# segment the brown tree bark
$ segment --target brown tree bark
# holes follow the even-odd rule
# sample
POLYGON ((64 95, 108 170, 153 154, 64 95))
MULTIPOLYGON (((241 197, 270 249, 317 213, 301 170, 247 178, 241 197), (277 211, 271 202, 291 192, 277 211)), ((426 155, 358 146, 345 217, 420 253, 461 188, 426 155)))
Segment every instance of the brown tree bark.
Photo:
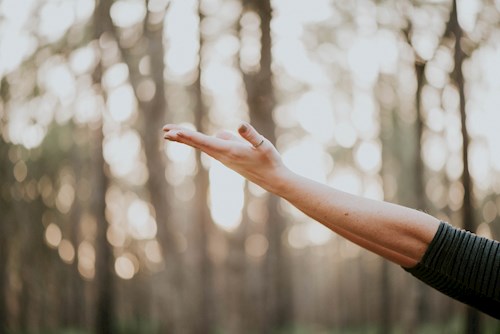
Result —
MULTIPOLYGON (((105 197, 109 182, 108 177, 109 169, 104 159, 103 152, 103 141, 104 137, 102 128, 104 117, 102 114, 100 126, 92 132, 94 151, 93 158, 94 186, 92 200, 92 211, 97 223, 97 228, 95 244, 96 250, 95 275, 96 295, 95 333, 109 334, 114 333, 116 329, 115 324, 115 307, 114 303, 115 297, 114 269, 113 266, 114 260, 112 247, 108 242, 106 236, 108 225, 105 213, 106 208, 105 197)), ((110 9, 112 4, 112 0, 97 0, 94 15, 94 39, 99 40, 105 32, 109 32, 111 28, 110 9)), ((101 60, 93 73, 93 81, 96 89, 100 94, 104 96, 104 92, 101 87, 101 82, 103 70, 101 60)))
POLYGON ((416 179, 417 179, 415 192, 416 202, 416 209, 425 210, 427 206, 426 202, 425 185, 425 168, 421 154, 422 150, 422 141, 424 129, 424 117, 422 107, 422 92, 425 82, 425 75, 424 77, 426 63, 417 59, 416 59, 414 64, 417 83, 416 98, 415 97, 416 113, 416 134, 417 134, 415 142, 415 167, 416 179))
MULTIPOLYGON (((415 94, 415 113, 416 111, 415 126, 416 132, 414 156, 415 176, 415 193, 413 207, 418 210, 427 211, 427 197, 425 191, 425 168, 422 156, 422 143, 425 124, 424 112, 422 109, 422 93, 425 83, 425 70, 427 63, 414 52, 414 68, 417 87, 415 94)), ((409 333, 414 333, 417 329, 417 325, 426 322, 428 318, 427 306, 426 302, 429 288, 419 281, 415 281, 415 290, 414 309, 405 327, 405 331, 409 333)), ((411 22, 409 22, 409 27, 404 32, 407 43, 411 46, 411 40, 410 36, 412 28, 411 22)))
MULTIPOLYGON (((394 110, 382 110, 380 116, 380 136, 382 144, 382 162, 381 173, 383 182, 384 194, 387 192, 387 182, 390 178, 389 175, 395 172, 391 165, 387 162, 392 161, 395 153, 392 143, 394 142, 393 138, 394 132, 394 110)), ((379 333, 389 333, 391 329, 391 307, 390 288, 389 265, 386 260, 382 259, 381 261, 380 276, 380 288, 379 311, 379 333)), ((395 200, 384 195, 384 200, 392 201, 395 200)))
MULTIPOLYGON (((208 241, 209 237, 213 231, 213 223, 208 205, 209 176, 207 171, 202 164, 200 151, 196 151, 196 163, 198 167, 196 175, 194 180, 196 189, 193 201, 195 205, 195 214, 192 234, 196 248, 196 269, 198 274, 196 295, 197 307, 196 312, 199 316, 194 319, 192 329, 193 333, 214 333, 216 325, 215 322, 214 301, 213 270, 212 265, 208 256, 208 241)), ((207 110, 204 102, 201 81, 202 62, 204 41, 201 29, 199 35, 199 54, 198 73, 197 78, 192 86, 192 90, 195 98, 194 119, 195 126, 198 131, 205 132, 207 110)), ((199 26, 201 27, 204 18, 201 9, 201 0, 198 5, 199 26)))
MULTIPOLYGON (((415 191, 416 209, 426 211, 427 209, 427 205, 425 189, 425 166, 421 155, 422 149, 422 143, 424 128, 424 117, 422 107, 422 92, 425 82, 425 73, 426 63, 416 58, 414 66, 417 81, 416 100, 415 98, 416 109, 416 130, 417 136, 415 142, 415 179, 416 177, 415 191)), ((427 305, 428 288, 418 280, 416 283, 416 295, 415 316, 410 326, 414 328, 419 324, 426 322, 428 318, 427 305)), ((415 330, 409 328, 410 332, 415 330)))
MULTIPOLYGON (((77 252, 80 241, 80 219, 83 212, 81 200, 76 195, 75 200, 70 212, 70 223, 69 239, 71 243, 75 248, 75 257, 73 263, 68 267, 69 279, 69 283, 66 292, 66 302, 68 317, 68 326, 75 328, 84 328, 88 325, 85 323, 87 307, 81 307, 85 300, 84 291, 84 283, 79 273, 78 266, 77 252)), ((71 164, 75 174, 76 184, 76 191, 78 194, 78 188, 81 184, 78 181, 84 179, 82 168, 85 164, 81 157, 81 147, 75 147, 71 154, 71 164)), ((73 129, 73 131, 78 132, 78 129, 73 129)))
MULTIPOLYGON (((458 91, 460 101, 459 106, 462 130, 462 150, 463 172, 461 178, 464 190, 463 204, 462 208, 463 228, 469 231, 474 232, 476 228, 476 224, 474 212, 473 195, 473 182, 470 175, 468 151, 470 139, 467 128, 466 102, 465 99, 465 85, 462 67, 466 56, 461 44, 464 37, 463 31, 458 21, 457 5, 457 1, 453 0, 452 11, 450 17, 450 27, 451 32, 454 36, 454 63, 453 78, 458 91)), ((478 333, 482 330, 480 313, 475 309, 468 307, 466 314, 466 333, 478 333)))
MULTIPOLYGON (((270 194, 267 204, 267 208, 269 215, 266 234, 269 242, 269 247, 265 260, 265 302, 263 330, 267 332, 282 328, 290 323, 293 308, 292 303, 290 275, 290 262, 282 245, 282 236, 287 225, 278 210, 279 198, 270 194)), ((274 93, 272 68, 271 70, 272 58, 271 49, 272 45, 271 34, 271 28, 272 8, 269 0, 252 2, 247 1, 246 5, 257 13, 261 22, 261 39, 260 68, 257 73, 243 75, 247 93, 247 101, 250 113, 250 120, 257 130, 274 144, 276 142, 275 125, 272 114, 276 103, 274 93)))
MULTIPOLYGON (((8 322, 7 291, 8 272, 7 268, 10 252, 8 241, 12 233, 9 228, 11 224, 10 209, 10 203, 12 200, 10 197, 10 184, 9 179, 11 178, 9 174, 12 170, 11 161, 7 158, 9 146, 5 141, 2 135, 0 135, 0 156, 5 158, 0 167, 0 178, 1 182, 0 189, 0 334, 7 334, 8 330, 8 322)), ((0 108, 5 108, 9 97, 9 85, 5 77, 0 83, 0 108)), ((0 117, 0 127, 3 127, 3 121, 0 117)))
MULTIPOLYGON (((176 305, 177 313, 182 318, 184 307, 182 296, 183 288, 183 282, 182 261, 175 229, 170 218, 172 210, 169 200, 170 195, 173 191, 165 178, 165 166, 161 128, 167 118, 167 104, 164 78, 165 66, 163 61, 165 52, 163 42, 163 20, 155 24, 149 22, 149 15, 146 15, 144 36, 151 65, 151 77, 155 85, 155 94, 150 102, 140 102, 140 106, 142 126, 140 133, 143 141, 149 177, 147 183, 150 199, 155 211, 157 226, 157 236, 160 242, 164 259, 167 264, 167 273, 169 282, 172 286, 170 305, 176 305)), ((173 306, 169 316, 165 317, 165 322, 174 328, 181 326, 189 328, 192 324, 188 318, 184 321, 174 314, 175 310, 173 306)))
MULTIPOLYGON (((0 188, 0 334, 8 334, 8 322, 7 291, 7 268, 9 257, 9 246, 8 241, 11 234, 8 227, 10 226, 11 222, 9 215, 10 210, 9 205, 10 200, 8 195, 10 191, 8 179, 8 173, 12 170, 9 159, 5 159, 0 166, 0 180, 2 180, 2 184, 0 188)), ((8 146, 0 135, 0 156, 4 157, 8 157, 8 146)))
MULTIPOLYGON (((163 60, 165 52, 163 42, 163 20, 150 20, 151 14, 148 10, 143 25, 143 35, 135 44, 128 47, 123 46, 118 29, 111 24, 110 30, 117 42, 123 60, 129 69, 130 81, 139 105, 140 115, 138 124, 140 124, 138 129, 141 136, 146 157, 146 164, 148 172, 147 188, 157 224, 157 237, 160 243, 164 260, 167 265, 166 272, 171 289, 171 299, 168 303, 171 308, 162 319, 162 326, 171 330, 178 327, 189 328, 193 322, 189 321, 182 324, 180 318, 183 312, 182 296, 183 286, 182 260, 175 228, 170 220, 172 209, 168 199, 173 191, 165 178, 165 166, 161 128, 166 121, 168 115, 164 76, 165 66, 163 60), (145 101, 138 92, 139 82, 149 77, 154 83, 154 95, 151 100, 145 101), (139 60, 145 55, 149 56, 150 66, 150 74, 143 75, 139 71, 139 60)), ((168 5, 161 13, 156 12, 154 16, 164 15, 168 8, 168 5)), ((150 1, 146 0, 146 7, 150 1)))
POLYGON ((140 102, 142 127, 141 132, 145 150, 149 175, 147 186, 150 193, 150 198, 155 210, 158 227, 158 236, 162 244, 166 259, 173 260, 177 258, 176 253, 178 253, 177 244, 173 228, 169 220, 170 212, 170 208, 166 201, 168 200, 170 187, 166 181, 164 172, 165 168, 165 162, 163 161, 161 128, 164 123, 167 113, 167 108, 165 91, 164 74, 165 67, 163 62, 163 58, 165 53, 163 43, 163 23, 159 23, 154 25, 146 22, 144 34, 147 46, 147 55, 149 55, 151 63, 151 75, 155 85, 155 94, 150 102, 140 102))
POLYGON ((95 244, 96 251, 95 274, 94 283, 95 281, 97 295, 96 300, 95 329, 96 333, 114 333, 116 329, 114 324, 115 320, 115 292, 114 259, 112 247, 108 242, 106 236, 108 225, 105 215, 106 204, 105 197, 109 182, 107 174, 107 167, 102 154, 102 148, 103 140, 102 127, 100 127, 93 133, 94 149, 94 170, 95 176, 93 196, 92 211, 97 223, 97 228, 95 244))
POLYGON ((108 225, 105 215, 106 204, 105 203, 105 196, 109 182, 105 169, 107 169, 102 153, 102 146, 103 140, 102 127, 99 127, 94 133, 93 138, 95 147, 94 164, 94 169, 95 177, 92 210, 97 222, 97 230, 95 244, 96 251, 95 274, 94 280, 96 285, 97 293, 95 327, 96 333, 115 333, 115 328, 114 324, 115 308, 114 302, 115 296, 115 282, 113 265, 114 261, 112 246, 108 242, 106 236, 108 225))

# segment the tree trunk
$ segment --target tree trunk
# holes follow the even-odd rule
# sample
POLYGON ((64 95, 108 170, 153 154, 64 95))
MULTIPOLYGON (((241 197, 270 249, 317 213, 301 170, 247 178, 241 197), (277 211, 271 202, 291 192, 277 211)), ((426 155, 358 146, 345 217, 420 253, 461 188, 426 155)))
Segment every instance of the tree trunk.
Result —
MULTIPOLYGON (((422 92, 425 82, 425 71, 426 63, 416 58, 414 66, 417 83, 416 97, 415 101, 416 109, 416 133, 417 135, 415 141, 415 177, 416 181, 415 188, 415 209, 426 211, 427 207, 425 189, 425 168, 421 154, 422 150, 422 142, 424 127, 424 118, 422 108, 422 92)), ((428 317, 427 312, 427 303, 428 289, 421 281, 416 281, 415 284, 416 291, 415 292, 415 304, 414 315, 409 323, 409 327, 406 329, 411 333, 416 331, 416 326, 427 321, 428 317)))
POLYGON ((139 130, 143 142, 146 159, 146 164, 149 176, 147 183, 150 201, 154 208, 157 227, 157 237, 160 243, 164 260, 167 264, 166 271, 171 290, 168 303, 171 308, 166 312, 162 320, 165 327, 175 332, 181 328, 192 328, 192 320, 184 319, 185 311, 185 304, 182 294, 184 290, 182 265, 182 261, 177 234, 171 218, 172 210, 169 200, 169 194, 173 193, 172 189, 165 179, 165 165, 161 127, 165 123, 168 112, 165 88, 164 74, 165 70, 164 59, 165 50, 163 43, 163 20, 153 24, 150 20, 149 10, 144 21, 144 38, 136 48, 145 46, 146 54, 150 58, 151 70, 151 78, 155 85, 155 92, 151 101, 144 101, 140 99, 137 90, 140 76, 137 72, 136 63, 128 51, 122 48, 122 54, 129 68, 132 85, 139 102, 140 116, 140 121, 142 125, 139 130))
POLYGON ((97 229, 95 245, 96 249, 95 280, 97 291, 96 320, 95 327, 96 333, 115 333, 114 318, 114 312, 115 308, 114 301, 115 296, 114 289, 115 285, 114 278, 113 262, 114 262, 112 246, 108 242, 106 236, 108 225, 105 216, 105 196, 109 181, 105 171, 106 165, 102 153, 103 135, 101 126, 94 133, 95 148, 94 161, 94 171, 96 179, 94 184, 93 205, 93 212, 97 222, 97 229))
MULTIPOLYGON (((8 173, 12 170, 8 158, 0 165, 0 179, 3 181, 0 189, 0 266, 0 334, 8 334, 8 320, 7 295, 7 268, 9 257, 9 246, 8 241, 10 234, 8 228, 10 226, 11 222, 9 215, 9 203, 11 199, 7 197, 10 192, 10 182, 8 182, 8 173)), ((8 146, 0 135, 0 156, 7 157, 8 153, 8 146)))
MULTIPOLYGON (((213 224, 208 203, 209 176, 207 171, 203 166, 201 159, 201 151, 196 151, 196 163, 198 167, 197 173, 194 180, 196 188, 193 203, 195 203, 195 216, 193 228, 194 245, 197 245, 196 253, 197 251, 196 265, 198 273, 197 292, 196 299, 198 303, 196 313, 199 315, 194 322, 193 333, 214 333, 216 325, 215 323, 214 304, 213 269, 208 254, 208 239, 212 232, 213 224)), ((194 112, 195 124, 197 130, 203 132, 205 128, 205 116, 207 112, 203 99, 201 80, 203 46, 204 42, 201 28, 199 34, 199 54, 198 75, 196 80, 192 87, 195 98, 195 108, 194 112)), ((200 28, 203 21, 203 15, 200 8, 201 0, 198 7, 199 21, 200 28)))
MULTIPOLYGON (((397 123, 394 110, 380 110, 380 136, 382 147, 382 164, 380 174, 381 172, 384 192, 384 200, 390 201, 394 201, 394 198, 388 198, 387 193, 387 182, 392 179, 390 175, 396 173, 394 166, 390 163, 396 160, 395 155, 397 155, 396 148, 394 147, 397 123)), ((380 333, 389 333, 391 328, 391 305, 390 290, 389 265, 387 261, 382 258, 380 277, 379 324, 379 329, 380 333)))
MULTIPOLYGON (((75 257, 73 262, 68 269, 70 278, 69 281, 69 287, 67 291, 67 300, 69 319, 69 325, 78 328, 84 328, 86 324, 85 323, 87 307, 81 307, 85 300, 84 289, 84 283, 79 273, 77 256, 75 251, 75 257)), ((70 234, 69 239, 71 243, 75 248, 77 252, 80 241, 79 230, 80 232, 80 220, 82 213, 82 206, 80 200, 77 196, 70 212, 70 234)), ((79 185, 81 184, 77 181, 83 179, 82 169, 82 165, 84 162, 80 157, 80 147, 79 147, 72 151, 72 167, 75 173, 77 194, 79 185)), ((72 131, 79 131, 77 128, 72 131)))
MULTIPOLYGON (((110 30, 117 42, 123 59, 129 69, 130 81, 139 105, 140 114, 139 121, 139 130, 143 143, 146 159, 146 164, 149 176, 146 184, 154 211, 157 227, 157 237, 161 246, 163 258, 167 265, 166 270, 172 294, 168 304, 171 308, 162 319, 162 326, 173 331, 180 326, 190 326, 191 322, 180 324, 179 320, 182 315, 184 306, 181 294, 183 290, 182 261, 175 229, 170 219, 172 209, 168 199, 172 190, 165 178, 165 166, 161 128, 166 121, 167 111, 164 76, 165 66, 163 61, 165 52, 163 44, 163 19, 155 23, 150 22, 150 12, 148 11, 144 21, 144 29, 143 38, 139 39, 137 43, 129 48, 125 48, 120 42, 120 37, 116 28, 111 25, 110 30), (143 55, 149 56, 151 77, 155 86, 154 95, 150 101, 144 101, 138 92, 138 85, 144 77, 138 70, 139 61, 143 55)), ((167 8, 162 10, 165 14, 167 8)), ((157 11, 156 15, 160 15, 157 11)))
POLYGON ((152 25, 146 23, 146 30, 144 34, 146 39, 147 47, 147 53, 150 57, 152 78, 155 84, 155 93, 152 100, 148 103, 140 103, 142 125, 141 134, 143 139, 146 156, 149 175, 147 186, 150 193, 150 198, 155 210, 158 227, 158 236, 162 244, 165 259, 174 260, 177 262, 178 254, 177 244, 173 228, 169 219, 170 213, 170 208, 167 201, 170 188, 165 178, 165 163, 163 159, 161 127, 165 121, 167 108, 165 92, 164 73, 165 67, 163 61, 165 51, 163 45, 163 23, 152 25))
POLYGON ((229 333, 244 333, 248 331, 245 321, 247 316, 246 307, 247 301, 245 291, 246 282, 245 278, 246 260, 244 247, 245 241, 245 221, 243 220, 238 229, 227 236, 228 240, 229 248, 226 265, 227 275, 227 294, 226 292, 227 309, 230 313, 228 327, 227 329, 229 333))
MULTIPOLYGON (((165 162, 163 158, 161 127, 165 123, 167 110, 164 79, 163 75, 165 68, 163 60, 165 53, 163 43, 163 21, 154 25, 146 23, 145 35, 147 43, 147 51, 151 61, 151 73, 156 89, 152 100, 148 103, 140 103, 142 125, 141 136, 143 140, 149 176, 147 184, 151 202, 155 210, 158 234, 157 235, 161 245, 164 258, 167 264, 167 274, 172 288, 171 305, 176 305, 172 310, 178 309, 178 315, 182 316, 184 306, 182 298, 183 284, 181 260, 175 229, 170 218, 172 210, 169 201, 169 195, 172 191, 165 178, 165 162)), ((174 326, 191 326, 188 318, 184 324, 178 324, 180 317, 171 313, 172 319, 165 319, 174 326)))
MULTIPOLYGON (((476 228, 475 218, 473 204, 473 182, 470 175, 468 155, 469 142, 470 140, 467 128, 465 106, 466 108, 464 78, 462 70, 463 63, 466 56, 462 48, 461 44, 463 37, 463 31, 458 21, 457 8, 457 1, 453 0, 452 12, 450 18, 451 32, 453 33, 455 41, 454 54, 454 65, 453 75, 456 86, 459 93, 460 102, 459 106, 460 110, 462 133, 462 149, 463 171, 461 178, 464 190, 463 204, 462 208, 463 228, 469 231, 474 232, 476 228)), ((480 312, 468 306, 466 320, 466 333, 478 333, 482 330, 480 312)))
POLYGON ((2 208, 2 220, 0 228, 0 334, 6 334, 8 327, 7 291, 7 272, 6 268, 8 259, 8 248, 7 241, 5 236, 7 232, 3 225, 8 223, 5 213, 7 211, 3 211, 3 206, 2 208))
MULTIPOLYGON (((94 182, 94 188, 92 208, 93 214, 97 222, 97 228, 95 245, 96 249, 95 276, 95 282, 97 291, 95 323, 95 331, 102 334, 115 332, 114 317, 115 312, 114 297, 114 285, 113 252, 112 247, 108 242, 106 236, 108 225, 105 213, 106 208, 105 197, 109 181, 106 173, 109 172, 103 154, 103 141, 104 137, 102 128, 104 120, 104 116, 102 113, 100 126, 93 132, 94 148, 93 160, 94 182)), ((94 38, 98 40, 105 32, 109 32, 111 28, 110 9, 112 2, 111 0, 100 0, 96 2, 96 8, 94 14, 94 38)), ((93 82, 100 94, 104 95, 101 86, 102 72, 103 72, 101 60, 93 73, 93 82)))
MULTIPOLYGON (((269 214, 266 233, 269 243, 269 247, 265 261, 266 278, 268 282, 265 286, 265 301, 266 309, 263 330, 267 332, 284 327, 291 321, 292 309, 292 304, 289 260, 282 246, 282 235, 286 227, 285 221, 278 211, 279 199, 271 194, 268 199, 267 207, 269 214)), ((255 126, 258 131, 273 143, 276 141, 275 126, 272 115, 275 104, 271 65, 272 61, 271 48, 271 29, 270 24, 272 16, 272 8, 269 0, 265 0, 252 3, 261 20, 261 50, 260 69, 256 74, 244 75, 251 123, 255 126)))
MULTIPOLYGON (((12 200, 10 197, 10 174, 12 170, 12 166, 8 156, 9 145, 5 141, 0 133, 0 156, 5 158, 0 167, 0 179, 2 183, 0 187, 0 334, 7 334, 8 330, 8 322, 7 291, 8 274, 7 269, 10 252, 8 241, 12 235, 9 228, 12 224, 10 214, 10 203, 12 200)), ((10 96, 9 91, 9 83, 4 77, 0 83, 0 108, 5 108, 8 100, 10 96)), ((3 121, 0 116, 0 127, 3 126, 3 121)), ((4 133, 2 127, 1 132, 4 133)))
POLYGON ((381 277, 380 284, 381 282, 380 295, 380 308, 379 306, 380 314, 380 325, 379 330, 381 334, 390 333, 391 331, 391 302, 390 289, 389 264, 386 260, 382 260, 381 266, 381 277))

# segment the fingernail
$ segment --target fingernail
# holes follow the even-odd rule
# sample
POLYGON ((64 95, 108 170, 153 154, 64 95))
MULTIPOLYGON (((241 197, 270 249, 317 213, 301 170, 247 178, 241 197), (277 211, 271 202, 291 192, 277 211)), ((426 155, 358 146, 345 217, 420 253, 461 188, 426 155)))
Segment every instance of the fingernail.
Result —
POLYGON ((248 128, 247 127, 245 124, 241 124, 239 128, 239 132, 241 133, 246 132, 248 128))

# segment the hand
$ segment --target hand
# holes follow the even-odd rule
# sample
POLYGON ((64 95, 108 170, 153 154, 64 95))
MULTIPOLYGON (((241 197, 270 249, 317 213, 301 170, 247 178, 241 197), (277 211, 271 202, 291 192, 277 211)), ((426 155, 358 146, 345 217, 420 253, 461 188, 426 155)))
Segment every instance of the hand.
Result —
POLYGON ((174 124, 167 124, 162 128, 165 133, 164 138, 168 140, 185 144, 200 150, 224 164, 244 177, 271 192, 277 193, 284 176, 290 172, 283 163, 280 155, 272 143, 261 135, 249 124, 245 122, 240 125, 238 129, 241 138, 227 131, 218 132, 215 137, 206 135, 174 124))

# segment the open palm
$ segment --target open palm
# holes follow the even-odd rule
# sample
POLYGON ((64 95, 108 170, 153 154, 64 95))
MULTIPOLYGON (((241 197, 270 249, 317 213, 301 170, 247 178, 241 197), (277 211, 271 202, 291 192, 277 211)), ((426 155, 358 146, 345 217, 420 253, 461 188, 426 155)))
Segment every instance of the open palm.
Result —
POLYGON ((238 129, 241 138, 228 131, 222 131, 213 136, 211 136, 173 124, 167 124, 162 128, 165 133, 164 138, 168 140, 185 144, 200 150, 219 161, 249 180, 272 192, 276 183, 282 174, 288 172, 281 159, 280 155, 272 143, 261 135, 248 123, 242 123, 238 129))

